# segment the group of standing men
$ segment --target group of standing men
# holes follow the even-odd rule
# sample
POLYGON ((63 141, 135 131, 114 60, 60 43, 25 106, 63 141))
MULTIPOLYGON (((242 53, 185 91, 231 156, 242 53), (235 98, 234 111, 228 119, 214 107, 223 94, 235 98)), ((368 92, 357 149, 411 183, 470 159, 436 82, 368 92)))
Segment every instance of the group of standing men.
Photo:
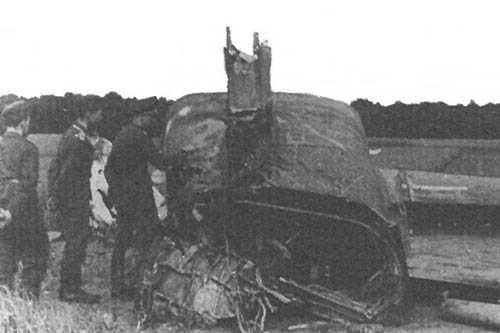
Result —
MULTIPOLYGON (((38 201, 37 190, 39 167, 38 147, 26 139, 30 121, 26 102, 19 101, 6 106, 1 114, 2 122, 7 128, 0 140, 0 284, 12 287, 19 260, 23 263, 22 282, 23 291, 30 297, 38 298, 42 281, 46 271, 49 245, 38 201)), ((114 141, 112 151, 105 169, 105 175, 109 185, 109 200, 117 210, 117 234, 111 262, 111 296, 125 300, 133 297, 138 280, 127 286, 124 279, 124 265, 125 253, 134 238, 140 253, 138 272, 142 271, 147 264, 147 253, 158 231, 158 217, 153 195, 148 163, 159 169, 165 169, 166 161, 151 140, 151 131, 155 120, 153 111, 135 114, 131 123, 121 130, 114 141)), ((102 111, 96 101, 78 109, 77 121, 64 133, 48 172, 48 207, 58 212, 62 234, 65 244, 61 263, 59 300, 70 302, 95 303, 100 302, 100 296, 88 293, 82 289, 82 266, 85 260, 87 246, 91 232, 89 224, 90 204, 90 185, 91 169, 95 154, 92 137, 98 124, 103 118, 102 111)))

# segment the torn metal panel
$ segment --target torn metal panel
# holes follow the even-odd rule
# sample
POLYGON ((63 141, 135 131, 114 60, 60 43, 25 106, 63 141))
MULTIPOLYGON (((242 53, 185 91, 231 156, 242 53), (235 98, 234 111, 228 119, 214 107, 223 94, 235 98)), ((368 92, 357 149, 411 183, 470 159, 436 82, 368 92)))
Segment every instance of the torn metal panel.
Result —
POLYGON ((303 286, 291 280, 280 278, 279 281, 282 285, 282 289, 287 289, 298 297, 301 297, 304 301, 311 309, 311 311, 321 317, 335 321, 341 320, 345 318, 359 322, 363 322, 373 320, 380 311, 377 307, 371 307, 364 303, 357 302, 337 291, 333 291, 320 285, 303 286))
POLYGON ((254 42, 253 55, 249 55, 237 49, 232 43, 230 29, 227 27, 227 44, 224 50, 226 72, 228 76, 228 96, 227 109, 231 115, 250 111, 254 111, 266 104, 272 96, 270 80, 271 54, 271 48, 264 43, 261 44, 257 33, 254 34, 254 42))

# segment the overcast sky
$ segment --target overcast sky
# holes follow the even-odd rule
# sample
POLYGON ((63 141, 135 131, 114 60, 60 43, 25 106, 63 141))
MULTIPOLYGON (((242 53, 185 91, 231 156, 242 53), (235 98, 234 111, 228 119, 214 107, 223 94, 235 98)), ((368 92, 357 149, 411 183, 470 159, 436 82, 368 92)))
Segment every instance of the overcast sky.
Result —
POLYGON ((162 96, 175 99, 192 92, 225 91, 226 85, 222 50, 225 44, 225 26, 231 26, 234 44, 244 51, 251 53, 253 31, 259 31, 262 40, 268 40, 273 52, 272 87, 274 91, 305 92, 349 102, 357 98, 365 98, 387 105, 399 100, 403 102, 442 101, 452 104, 467 104, 472 98, 480 105, 490 102, 500 103, 500 3, 494 0, 456 1, 433 0, 299 1, 256 0, 244 1, 186 1, 144 0, 140 1, 2 0, 0 6, 0 95, 11 93, 28 97, 46 94, 62 95, 66 92, 103 95, 110 91, 116 91, 124 97, 162 96))

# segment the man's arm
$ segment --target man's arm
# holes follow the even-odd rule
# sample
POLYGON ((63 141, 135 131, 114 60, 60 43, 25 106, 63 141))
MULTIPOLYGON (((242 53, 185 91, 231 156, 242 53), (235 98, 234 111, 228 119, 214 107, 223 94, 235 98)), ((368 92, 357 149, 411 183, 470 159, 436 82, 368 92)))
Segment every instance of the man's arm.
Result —
POLYGON ((47 193, 49 198, 54 195, 54 191, 55 183, 60 174, 63 162, 64 162, 68 154, 69 142, 66 133, 61 139, 58 145, 56 156, 52 160, 49 167, 47 177, 47 193))
POLYGON ((21 161, 19 173, 20 190, 27 192, 31 190, 36 190, 38 184, 39 174, 39 152, 35 145, 29 147, 23 155, 21 161))
POLYGON ((86 155, 85 144, 82 140, 76 139, 72 139, 73 140, 69 145, 68 153, 67 153, 66 158, 62 163, 58 177, 55 180, 53 188, 53 195, 56 200, 56 205, 61 203, 61 201, 70 200, 70 198, 66 197, 66 190, 68 186, 72 186, 72 182, 76 179, 90 178, 90 167, 85 160, 86 155))
POLYGON ((60 168, 59 163, 59 159, 57 155, 54 157, 50 163, 47 175, 47 194, 49 198, 53 196, 53 194, 54 190, 53 190, 55 182, 58 177, 60 168))
POLYGON ((23 151, 21 155, 19 167, 16 178, 7 182, 3 189, 0 200, 2 207, 6 209, 10 214, 13 220, 22 225, 30 222, 32 220, 25 214, 29 214, 28 201, 33 200, 33 196, 37 195, 36 189, 38 184, 39 162, 39 152, 35 145, 28 145, 26 148, 22 147, 23 151))
POLYGON ((106 199, 105 204, 112 206, 115 204, 120 191, 120 179, 119 175, 123 172, 119 170, 120 164, 119 159, 116 155, 116 150, 112 151, 105 166, 104 171, 104 176, 108 184, 108 195, 102 197, 106 199))
POLYGON ((156 169, 163 170, 167 169, 166 168, 166 159, 161 152, 157 149, 149 135, 144 135, 144 145, 147 159, 149 163, 153 165, 156 169))

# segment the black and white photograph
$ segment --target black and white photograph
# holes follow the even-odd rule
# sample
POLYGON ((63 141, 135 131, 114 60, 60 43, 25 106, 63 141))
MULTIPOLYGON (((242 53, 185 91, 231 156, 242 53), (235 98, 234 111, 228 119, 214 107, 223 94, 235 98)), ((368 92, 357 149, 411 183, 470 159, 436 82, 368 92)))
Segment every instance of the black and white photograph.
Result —
POLYGON ((292 332, 351 333, 483 333, 500 331, 500 42, 500 2, 492 0, 378 1, 361 0, 263 1, 4 0, 0 4, 0 315, 0 332, 15 333, 169 332, 224 333, 292 332))

